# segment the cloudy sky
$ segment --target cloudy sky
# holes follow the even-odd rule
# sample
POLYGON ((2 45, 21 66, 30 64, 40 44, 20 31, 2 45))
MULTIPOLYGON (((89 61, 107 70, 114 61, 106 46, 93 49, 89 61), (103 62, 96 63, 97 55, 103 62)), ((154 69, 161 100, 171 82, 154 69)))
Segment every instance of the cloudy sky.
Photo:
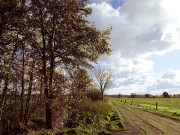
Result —
POLYGON ((148 93, 156 95, 162 94, 165 90, 166 91, 171 94, 180 93, 180 7, 179 9, 180 1, 178 0, 90 0, 89 6, 91 6, 93 10, 92 15, 88 17, 88 21, 94 21, 96 26, 101 30, 103 30, 111 26, 113 29, 111 33, 109 42, 113 51, 110 56, 102 56, 99 61, 100 64, 107 65, 113 69, 115 77, 115 81, 112 87, 105 92, 111 94, 129 94, 133 93, 142 94, 148 93))

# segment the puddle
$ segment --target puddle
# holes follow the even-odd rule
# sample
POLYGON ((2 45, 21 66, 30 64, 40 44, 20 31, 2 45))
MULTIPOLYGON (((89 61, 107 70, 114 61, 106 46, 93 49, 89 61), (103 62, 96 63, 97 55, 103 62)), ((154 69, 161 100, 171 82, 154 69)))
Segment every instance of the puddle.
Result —
POLYGON ((152 106, 154 105, 144 104, 139 104, 142 106, 149 106, 147 107, 152 106))
MULTIPOLYGON (((162 107, 158 106, 158 109, 164 109, 169 107, 162 107)), ((152 107, 155 108, 157 107, 152 107)))
MULTIPOLYGON (((143 104, 140 104, 140 106, 147 107, 156 108, 156 105, 143 104)), ((158 109, 165 109, 169 107, 164 107, 158 106, 158 109)))
POLYGON ((176 112, 180 113, 180 110, 168 110, 171 112, 176 112))

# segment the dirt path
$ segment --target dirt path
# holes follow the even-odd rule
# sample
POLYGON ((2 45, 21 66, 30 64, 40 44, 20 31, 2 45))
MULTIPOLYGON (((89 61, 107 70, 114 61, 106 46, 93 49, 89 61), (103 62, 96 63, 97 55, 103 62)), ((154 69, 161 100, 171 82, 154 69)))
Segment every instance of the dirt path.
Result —
POLYGON ((114 134, 115 135, 144 135, 142 134, 149 135, 180 135, 180 123, 177 122, 167 118, 164 118, 154 114, 141 110, 133 108, 130 108, 121 104, 118 104, 121 106, 115 106, 117 105, 113 104, 115 108, 119 111, 124 120, 124 123, 127 129, 127 131, 121 131, 114 134))

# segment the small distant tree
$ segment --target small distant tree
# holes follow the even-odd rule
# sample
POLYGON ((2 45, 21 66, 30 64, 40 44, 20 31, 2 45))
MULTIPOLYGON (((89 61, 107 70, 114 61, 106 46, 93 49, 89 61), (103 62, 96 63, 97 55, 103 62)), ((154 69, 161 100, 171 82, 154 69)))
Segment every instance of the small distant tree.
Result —
POLYGON ((118 94, 118 96, 120 99, 122 95, 120 94, 118 94))
POLYGON ((113 76, 112 70, 104 66, 98 66, 93 70, 95 79, 95 83, 101 91, 101 99, 103 100, 104 91, 112 85, 113 81, 114 81, 113 76))
POLYGON ((163 92, 163 97, 166 98, 170 98, 169 94, 167 92, 163 92))
POLYGON ((131 98, 136 98, 136 93, 131 93, 131 98))
POLYGON ((94 88, 94 89, 87 91, 87 92, 86 96, 92 100, 92 101, 96 101, 101 100, 101 93, 98 89, 94 88))
POLYGON ((152 95, 149 94, 145 94, 145 98, 148 98, 152 95))

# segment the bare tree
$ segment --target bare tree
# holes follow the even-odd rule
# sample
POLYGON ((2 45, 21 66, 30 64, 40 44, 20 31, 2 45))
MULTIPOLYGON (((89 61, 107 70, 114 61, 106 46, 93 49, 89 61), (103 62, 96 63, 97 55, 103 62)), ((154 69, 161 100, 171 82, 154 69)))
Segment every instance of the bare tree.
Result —
POLYGON ((104 91, 111 86, 114 80, 113 78, 113 74, 111 69, 104 66, 98 66, 94 68, 93 72, 95 80, 95 84, 98 86, 101 91, 101 97, 102 95, 101 99, 103 100, 104 91))

